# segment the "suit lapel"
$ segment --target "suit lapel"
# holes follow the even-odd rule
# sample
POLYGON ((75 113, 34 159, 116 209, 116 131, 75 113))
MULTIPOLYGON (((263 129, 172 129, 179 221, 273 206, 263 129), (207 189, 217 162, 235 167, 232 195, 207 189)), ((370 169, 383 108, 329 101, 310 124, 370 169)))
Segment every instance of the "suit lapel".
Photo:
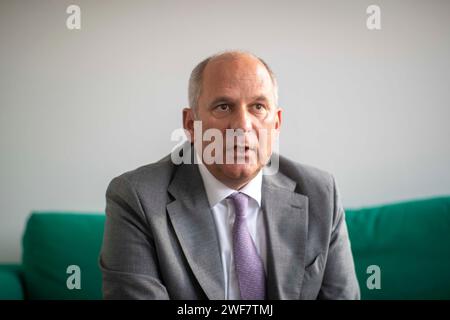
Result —
POLYGON ((167 210, 180 244, 188 262, 197 280, 209 299, 224 299, 225 289, 224 290, 223 268, 221 262, 220 249, 214 221, 205 192, 203 183, 197 165, 191 164, 184 164, 179 166, 171 183, 168 190, 175 199, 167 205, 167 210))
POLYGON ((280 173, 272 176, 264 176, 262 190, 262 205, 267 231, 267 247, 268 251, 267 258, 267 281, 268 299, 299 299, 304 272, 305 262, 305 253, 307 237, 308 217, 308 197, 294 192, 296 184, 290 179, 280 173))

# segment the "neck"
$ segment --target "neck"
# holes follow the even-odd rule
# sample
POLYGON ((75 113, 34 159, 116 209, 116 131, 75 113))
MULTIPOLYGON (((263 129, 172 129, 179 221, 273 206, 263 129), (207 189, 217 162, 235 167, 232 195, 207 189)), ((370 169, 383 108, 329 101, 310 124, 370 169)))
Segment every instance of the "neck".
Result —
POLYGON ((259 170, 252 174, 254 175, 237 178, 232 178, 224 175, 213 170, 211 170, 207 167, 208 171, 219 181, 228 187, 235 190, 239 190, 243 188, 245 186, 253 179, 258 175, 259 171, 259 170))
MULTIPOLYGON (((244 186, 248 184, 249 181, 251 181, 251 179, 247 179, 244 181, 226 181, 218 180, 220 181, 228 187, 235 190, 239 190, 243 188, 244 186)), ((216 178, 218 179, 217 176, 216 178)))

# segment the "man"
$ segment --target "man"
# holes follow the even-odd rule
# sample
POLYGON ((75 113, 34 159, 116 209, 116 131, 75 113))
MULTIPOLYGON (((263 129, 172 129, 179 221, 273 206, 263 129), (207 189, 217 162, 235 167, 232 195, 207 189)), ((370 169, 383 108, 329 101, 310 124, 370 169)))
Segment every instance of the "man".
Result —
POLYGON ((115 178, 108 187, 104 241, 99 263, 103 273, 103 291, 105 299, 358 299, 360 295, 344 215, 333 176, 323 171, 293 162, 272 152, 274 141, 280 129, 282 111, 277 104, 277 83, 273 73, 265 62, 252 54, 239 52, 227 52, 205 59, 192 72, 189 84, 189 108, 183 109, 183 125, 191 144, 184 151, 184 163, 175 163, 173 155, 115 178), (214 140, 223 138, 224 142, 212 150, 208 148, 213 139, 204 138, 209 129, 220 133, 214 140), (264 174, 264 168, 277 161, 276 174, 264 174), (229 144, 229 131, 238 133, 230 139, 238 144, 229 144))

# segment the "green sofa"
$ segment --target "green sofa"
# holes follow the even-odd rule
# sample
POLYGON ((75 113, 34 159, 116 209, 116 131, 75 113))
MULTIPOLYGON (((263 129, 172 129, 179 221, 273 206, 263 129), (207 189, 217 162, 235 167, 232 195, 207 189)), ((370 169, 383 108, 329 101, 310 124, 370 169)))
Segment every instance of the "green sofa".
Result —
MULTIPOLYGON (((357 273, 361 289, 362 299, 450 299, 450 196, 404 202, 368 208, 346 210, 346 216, 357 273), (367 283, 374 284, 376 279, 380 288, 369 289, 367 283), (374 265, 379 267, 379 278, 374 278, 376 271, 370 268, 374 265)), ((34 212, 29 217, 23 239, 23 255, 21 264, 9 264, 0 265, 0 299, 101 299, 101 274, 97 263, 103 235, 104 215, 97 213, 86 214, 62 212, 34 212), (66 281, 73 273, 66 268, 71 265, 80 266, 80 289, 68 290, 66 281)))

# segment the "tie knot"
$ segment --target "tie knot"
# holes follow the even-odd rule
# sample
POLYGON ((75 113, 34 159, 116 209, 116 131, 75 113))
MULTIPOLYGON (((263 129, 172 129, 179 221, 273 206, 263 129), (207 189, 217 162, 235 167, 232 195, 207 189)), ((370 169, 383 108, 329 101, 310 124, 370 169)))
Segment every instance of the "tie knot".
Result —
POLYGON ((229 196, 230 199, 232 199, 235 208, 235 212, 236 216, 243 217, 245 216, 247 208, 248 202, 248 196, 242 193, 238 192, 236 192, 229 196))

